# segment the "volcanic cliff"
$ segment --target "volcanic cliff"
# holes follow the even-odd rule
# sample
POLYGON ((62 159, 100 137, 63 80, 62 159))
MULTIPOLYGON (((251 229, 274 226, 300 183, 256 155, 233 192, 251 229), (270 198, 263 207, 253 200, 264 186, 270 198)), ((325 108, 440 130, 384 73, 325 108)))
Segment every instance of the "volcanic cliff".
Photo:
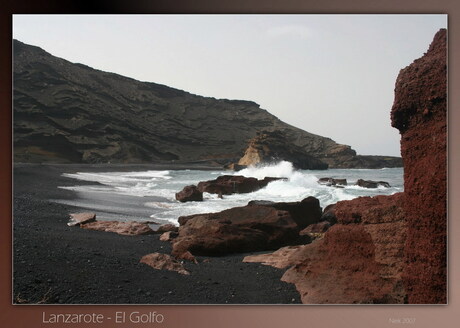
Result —
POLYGON ((402 155, 404 164, 404 192, 389 196, 363 197, 337 203, 333 211, 337 222, 319 239, 310 244, 299 246, 282 248, 274 253, 247 257, 246 262, 262 262, 280 268, 287 268, 282 280, 295 284, 304 303, 363 303, 396 304, 402 303, 419 304, 445 304, 447 300, 447 160, 447 67, 446 63, 447 45, 447 30, 441 29, 435 36, 426 54, 401 71, 396 81, 394 105, 391 111, 392 125, 400 130, 402 155))
POLYGON ((15 40, 13 49, 14 71, 14 160, 20 162, 133 163, 146 163, 156 161, 180 161, 184 162, 203 161, 213 162, 220 165, 238 161, 244 154, 249 142, 259 131, 278 132, 284 137, 279 141, 291 145, 305 157, 311 158, 312 168, 337 167, 383 167, 402 166, 401 158, 372 156, 359 156, 348 146, 338 144, 331 139, 312 134, 284 123, 252 101, 218 99, 199 96, 158 84, 142 82, 115 74, 96 70, 81 64, 75 64, 53 56, 41 49, 15 40))
POLYGON ((404 251, 407 265, 403 278, 410 303, 446 303, 447 269, 447 104, 447 30, 443 29, 436 34, 426 54, 408 67, 402 70, 397 79, 395 91, 395 98, 391 114, 392 126, 398 128, 401 134, 401 149, 404 165, 404 210, 407 223, 407 239, 404 251))

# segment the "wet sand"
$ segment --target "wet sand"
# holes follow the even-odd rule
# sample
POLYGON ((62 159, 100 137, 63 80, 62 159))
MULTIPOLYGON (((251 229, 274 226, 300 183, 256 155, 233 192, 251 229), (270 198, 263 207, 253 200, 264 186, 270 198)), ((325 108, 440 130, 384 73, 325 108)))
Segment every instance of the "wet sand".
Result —
MULTIPOLYGON (((301 303, 294 285, 279 281, 284 271, 258 264, 242 262, 243 257, 249 254, 236 254, 223 257, 197 257, 199 264, 186 262, 185 267, 191 274, 186 276, 173 272, 156 270, 139 262, 141 257, 154 252, 170 254, 170 243, 159 241, 159 235, 133 236, 123 236, 113 233, 86 230, 67 226, 69 213, 89 210, 50 201, 54 199, 75 199, 76 195, 73 191, 56 188, 60 186, 69 186, 88 183, 64 177, 62 173, 113 171, 135 171, 192 168, 181 163, 175 166, 167 165, 58 165, 17 164, 14 168, 13 195, 13 303, 20 304, 38 303, 43 304, 288 304, 301 303)), ((203 165, 196 164, 193 168, 206 169, 203 165)))

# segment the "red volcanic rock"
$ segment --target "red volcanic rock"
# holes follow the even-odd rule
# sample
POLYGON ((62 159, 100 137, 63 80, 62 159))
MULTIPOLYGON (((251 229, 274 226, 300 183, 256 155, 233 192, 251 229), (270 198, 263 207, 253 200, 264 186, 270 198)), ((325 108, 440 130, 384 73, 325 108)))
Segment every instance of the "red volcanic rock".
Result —
POLYGON ((197 259, 188 251, 185 252, 176 256, 176 259, 181 259, 193 262, 196 264, 198 263, 197 259))
POLYGON ((319 200, 316 198, 311 196, 306 198, 299 202, 282 202, 260 201, 251 201, 247 204, 251 206, 255 205, 272 207, 278 210, 288 211, 300 229, 302 229, 311 224, 319 222, 321 218, 322 214, 322 209, 320 206, 319 200))
POLYGON ((109 232, 113 232, 117 233, 121 235, 140 235, 153 234, 154 232, 149 226, 148 224, 139 222, 132 221, 128 222, 108 221, 96 221, 80 225, 80 227, 85 229, 109 232))
POLYGON ((408 233, 405 251, 408 265, 404 273, 404 281, 408 294, 408 303, 447 303, 446 284, 447 254, 446 250, 447 218, 447 70, 447 30, 441 29, 435 36, 426 54, 401 71, 398 76, 395 89, 395 98, 391 113, 392 126, 398 128, 401 134, 401 151, 404 164, 404 186, 405 202, 404 206, 408 227, 408 233))
POLYGON ((298 226, 287 211, 278 210, 272 207, 254 205, 250 206, 232 208, 218 213, 202 214, 188 217, 186 221, 179 229, 179 236, 172 241, 173 248, 172 255, 179 255, 188 251, 195 255, 219 255, 231 253, 275 249, 282 246, 299 243, 298 226))
POLYGON ((160 234, 167 232, 176 232, 178 231, 178 227, 173 224, 163 224, 165 225, 161 225, 155 232, 155 233, 160 234))
POLYGON ((141 258, 140 262, 148 265, 155 269, 160 270, 164 270, 175 271, 181 274, 186 275, 191 274, 184 268, 182 264, 170 256, 166 254, 156 253, 152 253, 146 255, 141 258))
POLYGON ((203 201, 203 193, 200 191, 198 189, 195 185, 184 186, 183 190, 175 194, 176 201, 177 200, 181 202, 196 201, 203 201))
POLYGON ((305 245, 299 245, 295 246, 289 246, 283 247, 272 253, 262 254, 256 255, 252 255, 244 257, 243 262, 248 263, 263 263, 261 264, 272 266, 276 268, 282 269, 290 266, 294 263, 300 259, 293 259, 294 256, 303 253, 299 251, 307 246, 305 245))
POLYGON ((315 224, 312 224, 306 227, 306 228, 299 232, 300 235, 302 235, 310 233, 325 233, 331 226, 331 224, 327 221, 323 221, 315 224))
POLYGON ((86 213, 74 213, 70 214, 70 221, 68 222, 68 226, 76 226, 87 223, 96 221, 96 214, 92 213, 88 213, 84 212, 86 213))
POLYGON ((337 203, 335 211, 338 222, 325 233, 323 238, 295 249, 282 249, 270 255, 246 259, 253 261, 259 260, 264 263, 280 268, 290 267, 282 277, 283 281, 294 283, 301 296, 303 303, 314 304, 390 303, 404 303, 406 294, 401 281, 401 276, 404 266, 404 258, 405 222, 402 207, 402 193, 390 196, 366 197, 337 203), (360 219, 355 223, 355 217, 360 219))
POLYGON ((169 231, 162 233, 159 239, 161 241, 170 241, 178 236, 178 233, 173 231, 169 231))
POLYGON ((214 180, 203 181, 198 184, 198 191, 205 192, 222 195, 229 195, 235 193, 248 193, 256 191, 266 186, 270 182, 282 179, 280 178, 267 177, 262 180, 257 179, 252 177, 236 176, 230 175, 223 175, 214 180))

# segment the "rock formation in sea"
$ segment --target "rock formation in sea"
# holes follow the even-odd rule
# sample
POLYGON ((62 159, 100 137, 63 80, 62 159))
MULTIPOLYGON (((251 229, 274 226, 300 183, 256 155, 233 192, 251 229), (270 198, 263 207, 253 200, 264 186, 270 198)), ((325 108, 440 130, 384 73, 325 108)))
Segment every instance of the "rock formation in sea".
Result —
POLYGON ((223 175, 213 180, 203 181, 199 182, 197 188, 200 192, 204 192, 222 195, 228 195, 236 193, 250 193, 258 190, 267 186, 271 182, 282 179, 283 178, 270 177, 266 177, 260 180, 256 178, 252 177, 247 177, 236 175, 223 175))
MULTIPOLYGON (((163 161, 186 162, 205 162, 219 166, 238 162, 259 132, 274 133, 280 137, 277 144, 284 143, 301 161, 301 166, 316 167, 380 167, 403 166, 400 158, 377 156, 358 156, 350 146, 337 144, 333 140, 304 131, 283 122, 251 101, 220 99, 199 96, 158 84, 142 82, 115 74, 97 70, 81 64, 75 64, 53 56, 41 49, 15 40, 13 45, 14 161, 19 162, 101 163, 147 163, 163 161)), ((271 149, 268 156, 282 159, 290 153, 280 155, 277 149, 271 149)))
POLYGON ((363 197, 337 203, 333 208, 333 216, 338 222, 328 229, 324 236, 307 245, 283 248, 273 253, 247 257, 245 262, 260 262, 287 270, 281 279, 295 284, 304 303, 370 303, 397 304, 401 303, 422 304, 442 304, 447 302, 446 286, 447 252, 446 246, 447 200, 446 176, 447 146, 446 140, 447 104, 446 30, 442 29, 436 35, 426 54, 401 71, 396 83, 394 104, 391 113, 392 125, 401 131, 401 150, 404 163, 404 192, 389 196, 363 197))
POLYGON ((203 201, 203 192, 198 190, 198 188, 194 185, 189 185, 184 187, 181 191, 175 194, 176 201, 177 200, 181 202, 196 201, 203 201))
POLYGON ((238 165, 252 166, 265 163, 276 162, 283 160, 291 162, 295 168, 302 169, 314 169, 319 170, 328 168, 328 164, 306 153, 303 148, 289 142, 281 131, 262 131, 257 133, 256 137, 250 140, 248 146, 242 158, 238 161, 238 165))

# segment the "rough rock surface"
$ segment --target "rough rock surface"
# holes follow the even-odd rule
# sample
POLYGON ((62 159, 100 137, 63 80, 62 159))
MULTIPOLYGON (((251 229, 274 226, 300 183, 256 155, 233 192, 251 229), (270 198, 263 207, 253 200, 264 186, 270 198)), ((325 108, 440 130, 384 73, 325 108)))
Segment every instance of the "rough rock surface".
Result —
POLYGON ((178 231, 178 227, 176 225, 172 224, 164 224, 160 226, 159 226, 155 233, 160 234, 167 232, 176 232, 178 231))
POLYGON ((384 181, 376 181, 368 180, 358 179, 356 183, 356 185, 364 188, 377 188, 380 186, 384 187, 389 188, 391 187, 389 183, 384 181))
POLYGON ((237 165, 253 166, 264 163, 271 163, 278 162, 283 160, 291 162, 295 168, 302 169, 327 169, 329 165, 306 153, 304 149, 294 144, 290 143, 282 132, 278 131, 263 131, 257 133, 257 136, 251 139, 243 157, 238 161, 237 165))
POLYGON ((191 274, 184 268, 182 264, 170 256, 170 255, 158 253, 152 253, 146 255, 141 258, 140 262, 148 265, 155 269, 160 270, 164 270, 175 271, 181 274, 186 275, 191 274))
POLYGON ((336 223, 337 223, 337 219, 335 215, 335 210, 336 204, 330 204, 325 208, 320 219, 320 221, 327 221, 332 225, 336 223))
POLYGON ((292 218, 296 223, 300 230, 311 224, 314 224, 320 221, 322 214, 322 209, 320 206, 319 200, 314 197, 310 196, 299 202, 283 202, 261 201, 251 201, 247 204, 250 206, 256 205, 259 206, 265 206, 272 207, 278 210, 288 211, 292 218))
POLYGON ((176 237, 177 237, 178 233, 173 231, 168 231, 161 234, 159 240, 162 241, 170 241, 176 237))
POLYGON ((221 166, 230 162, 236 162, 245 152, 249 140, 255 137, 259 130, 280 131, 285 137, 289 145, 295 145, 307 155, 328 163, 330 167, 339 166, 390 166, 382 156, 369 159, 357 156, 349 146, 339 145, 331 139, 309 133, 284 123, 252 101, 218 99, 199 96, 158 84, 138 81, 112 73, 103 72, 81 64, 75 64, 53 56, 41 49, 15 40, 13 44, 14 150, 14 162, 107 163, 147 163, 162 161, 188 162, 205 161, 221 166))
POLYGON ((183 190, 175 194, 175 199, 181 202, 196 201, 203 201, 203 195, 202 191, 199 191, 197 187, 194 185, 184 186, 183 190))
POLYGON ((254 205, 252 206, 236 207, 216 213, 202 214, 187 217, 187 220, 183 220, 179 229, 179 236, 172 241, 172 254, 176 256, 188 251, 195 255, 221 255, 231 253, 267 250, 303 242, 298 234, 299 228, 288 212, 276 209, 272 207, 254 205))
POLYGON ((312 233, 325 233, 331 226, 331 224, 327 221, 323 221, 318 223, 312 224, 307 227, 298 233, 301 235, 312 233))
POLYGON ((251 255, 244 257, 243 262, 248 263, 261 263, 265 265, 269 265, 279 269, 287 268, 300 259, 294 259, 293 257, 302 253, 299 251, 306 247, 306 245, 298 245, 296 246, 289 246, 283 247, 279 249, 272 253, 261 254, 255 255, 251 255))
POLYGON ((94 213, 85 212, 83 213, 74 213, 70 214, 70 219, 68 223, 68 226, 79 226, 79 225, 87 223, 96 221, 96 214, 94 213))
POLYGON ((80 227, 85 229, 117 233, 121 235, 140 235, 153 234, 154 232, 149 226, 148 224, 139 222, 131 221, 127 222, 111 221, 96 221, 80 225, 80 227))
MULTIPOLYGON (((258 258, 261 262, 278 267, 289 268, 283 276, 282 281, 294 283, 301 296, 303 303, 320 304, 326 303, 335 304, 370 303, 404 303, 406 294, 402 284, 401 278, 403 267, 403 254, 405 235, 405 223, 402 207, 402 193, 391 196, 364 197, 337 203, 335 210, 338 222, 325 233, 323 238, 306 245, 293 249, 282 249, 276 253, 258 258)), ((247 260, 256 261, 256 257, 247 260)))
POLYGON ((392 125, 401 131, 401 151, 404 163, 404 188, 405 198, 404 209, 407 214, 408 231, 405 251, 408 264, 404 274, 404 282, 406 286, 410 303, 446 303, 447 269, 447 152, 447 43, 447 31, 443 29, 436 34, 426 54, 401 71, 397 79, 395 90, 395 98, 391 113, 392 125))
POLYGON ((238 176, 230 175, 224 175, 212 180, 199 182, 197 188, 201 192, 205 192, 222 195, 229 195, 235 193, 248 193, 256 191, 264 187, 269 183, 273 181, 280 180, 280 178, 266 177, 261 180, 251 177, 238 176))

